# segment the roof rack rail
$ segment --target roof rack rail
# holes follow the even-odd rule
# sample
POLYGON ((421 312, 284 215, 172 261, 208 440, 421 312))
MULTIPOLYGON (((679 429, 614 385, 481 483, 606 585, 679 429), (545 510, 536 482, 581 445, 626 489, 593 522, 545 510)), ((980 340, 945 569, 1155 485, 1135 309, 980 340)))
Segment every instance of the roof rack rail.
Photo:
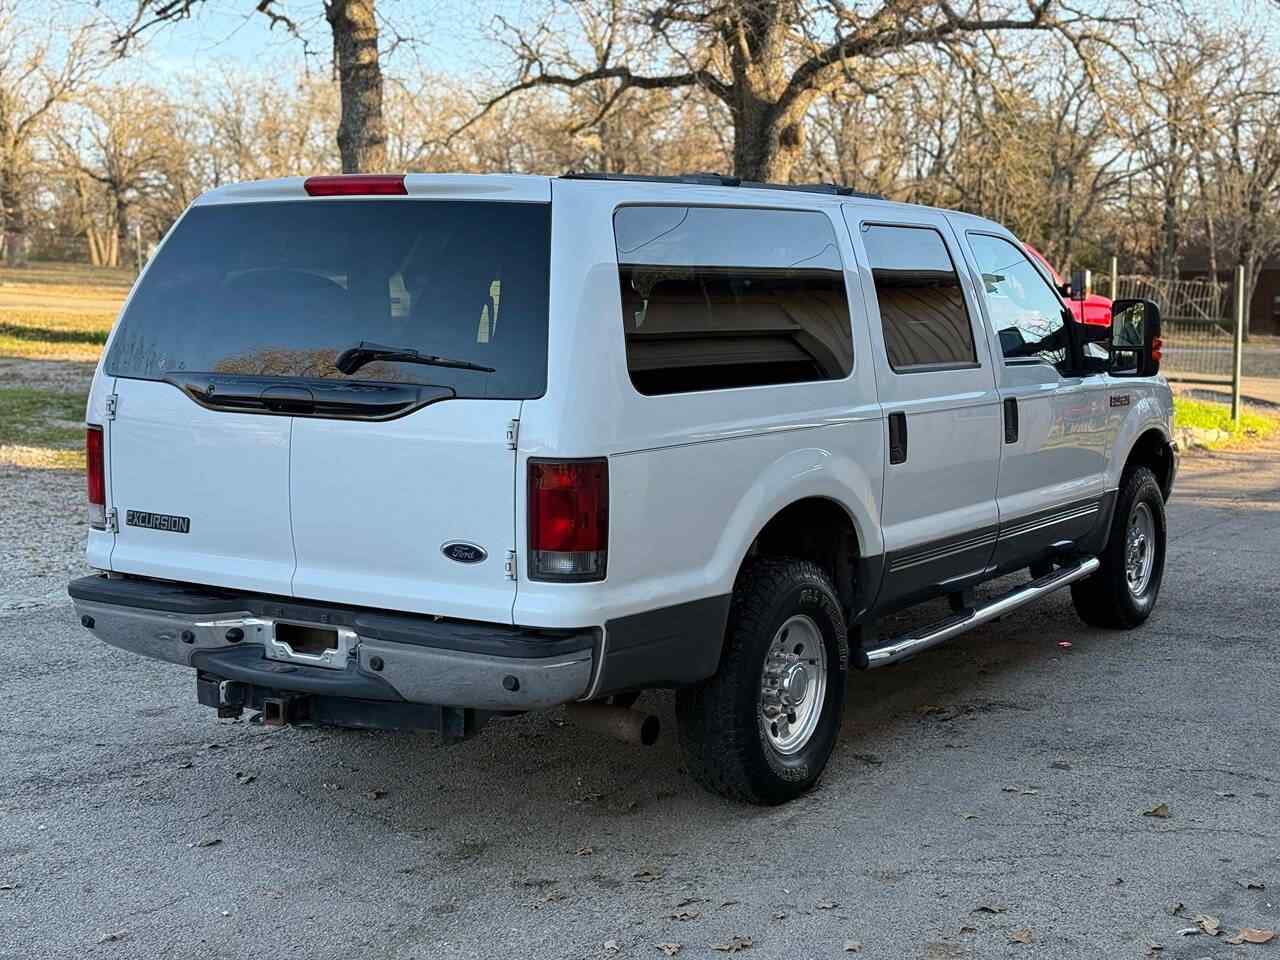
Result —
POLYGON ((744 180, 732 176, 711 172, 699 172, 677 175, 655 175, 576 171, 569 171, 560 177, 568 179, 685 184, 692 185, 736 187, 818 193, 830 195, 884 200, 883 195, 855 190, 849 187, 833 183, 791 184, 772 183, 744 180))

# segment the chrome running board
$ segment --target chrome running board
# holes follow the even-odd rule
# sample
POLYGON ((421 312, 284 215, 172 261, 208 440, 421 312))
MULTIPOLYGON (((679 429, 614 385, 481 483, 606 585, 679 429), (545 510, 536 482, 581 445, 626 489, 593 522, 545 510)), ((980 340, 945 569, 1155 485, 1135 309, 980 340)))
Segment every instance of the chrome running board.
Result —
POLYGON ((926 650, 960 634, 991 621, 1073 582, 1093 574, 1100 568, 1099 558, 1091 557, 1059 569, 1012 590, 977 607, 891 638, 885 643, 870 649, 853 652, 854 665, 862 669, 872 669, 893 664, 926 650))

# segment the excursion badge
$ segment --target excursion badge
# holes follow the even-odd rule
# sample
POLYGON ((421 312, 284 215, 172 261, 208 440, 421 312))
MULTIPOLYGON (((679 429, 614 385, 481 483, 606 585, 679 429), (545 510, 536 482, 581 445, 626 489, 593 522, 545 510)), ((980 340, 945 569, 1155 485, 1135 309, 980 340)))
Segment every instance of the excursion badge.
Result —
POLYGON ((133 510, 126 510, 126 525, 155 530, 184 534, 190 534, 190 517, 133 510))

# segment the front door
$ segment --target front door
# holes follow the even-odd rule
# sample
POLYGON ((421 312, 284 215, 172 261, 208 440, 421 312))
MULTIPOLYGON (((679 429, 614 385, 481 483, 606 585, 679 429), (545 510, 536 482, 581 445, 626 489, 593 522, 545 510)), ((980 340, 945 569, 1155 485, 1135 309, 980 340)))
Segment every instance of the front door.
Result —
POLYGON ((882 514, 887 566, 876 606, 885 610, 940 591, 959 590, 983 577, 991 558, 999 522, 995 496, 999 458, 1000 411, 986 337, 982 337, 977 300, 954 237, 946 218, 923 209, 886 219, 882 206, 847 204, 845 214, 859 258, 870 324, 878 392, 888 434, 882 514))
POLYGON ((971 231, 966 236, 978 275, 982 278, 984 304, 993 337, 992 349, 1000 350, 998 378, 1004 425, 998 496, 1002 528, 995 562, 1003 569, 1016 569, 1084 536, 1097 524, 1102 507, 1111 423, 1104 373, 1082 374, 1070 326, 1071 315, 1056 292, 1013 241, 997 234, 971 231))

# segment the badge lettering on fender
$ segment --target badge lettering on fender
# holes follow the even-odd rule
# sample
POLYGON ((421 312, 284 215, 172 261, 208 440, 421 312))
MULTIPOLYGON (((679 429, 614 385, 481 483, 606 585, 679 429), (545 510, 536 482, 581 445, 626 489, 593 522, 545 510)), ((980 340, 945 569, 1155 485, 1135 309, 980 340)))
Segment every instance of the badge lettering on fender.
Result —
POLYGON ((1126 407, 1130 405, 1130 396, 1126 394, 1121 395, 1110 395, 1110 405, 1112 408, 1119 407, 1126 407))
POLYGON ((191 518, 177 515, 171 515, 135 510, 126 510, 126 525, 155 530, 189 535, 191 518))

